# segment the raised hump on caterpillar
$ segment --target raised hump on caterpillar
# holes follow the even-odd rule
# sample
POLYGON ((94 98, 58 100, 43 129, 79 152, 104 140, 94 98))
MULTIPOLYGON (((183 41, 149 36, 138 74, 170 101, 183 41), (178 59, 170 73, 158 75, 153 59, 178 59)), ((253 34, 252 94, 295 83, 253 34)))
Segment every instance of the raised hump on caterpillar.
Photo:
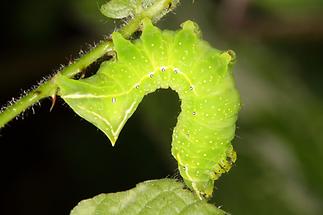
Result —
POLYGON ((110 141, 114 145, 124 125, 134 112, 145 95, 154 91, 159 88, 170 88, 177 92, 181 101, 181 112, 178 117, 178 121, 172 135, 172 154, 177 161, 180 173, 188 187, 195 191, 200 198, 212 196, 215 181, 222 174, 229 171, 236 159, 236 155, 231 144, 235 131, 235 125, 240 107, 240 97, 235 87, 231 69, 233 55, 232 51, 223 52, 213 48, 205 41, 201 39, 201 33, 196 23, 188 20, 181 25, 182 29, 175 31, 161 30, 153 25, 149 19, 144 19, 141 37, 134 41, 127 40, 115 31, 112 35, 112 39, 117 57, 102 63, 96 75, 80 80, 74 80, 61 75, 57 76, 56 81, 59 88, 59 94, 77 114, 93 124, 106 134, 110 141))

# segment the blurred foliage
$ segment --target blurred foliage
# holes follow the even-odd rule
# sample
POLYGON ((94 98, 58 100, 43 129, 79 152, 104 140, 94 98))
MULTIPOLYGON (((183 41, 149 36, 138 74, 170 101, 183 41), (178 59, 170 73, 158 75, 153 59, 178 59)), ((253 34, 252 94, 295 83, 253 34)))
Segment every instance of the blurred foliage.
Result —
POLYGON ((262 8, 266 11, 283 16, 292 16, 290 15, 296 16, 305 15, 316 13, 314 14, 320 15, 321 12, 323 8, 323 2, 320 0, 283 0, 285 1, 277 0, 253 0, 254 5, 258 6, 262 8))
MULTIPOLYGON (((223 205, 223 209, 233 214, 275 214, 316 215, 323 214, 323 169, 321 165, 323 154, 323 87, 322 61, 323 37, 323 4, 321 0, 206 0, 193 2, 183 0, 175 13, 159 22, 160 27, 174 29, 185 20, 191 19, 199 23, 205 39, 217 48, 234 50, 237 54, 237 64, 233 68, 243 104, 234 145, 238 154, 237 165, 216 183, 217 189, 213 201, 217 205, 223 205)), ((176 164, 170 153, 171 132, 180 109, 180 102, 176 94, 169 90, 161 90, 145 98, 139 109, 126 125, 115 147, 111 147, 103 135, 92 126, 78 118, 60 102, 52 113, 48 113, 50 103, 44 100, 42 108, 36 107, 38 115, 33 115, 31 110, 25 113, 25 120, 15 121, 0 132, 0 158, 3 175, 1 208, 4 214, 66 214, 81 200, 105 192, 115 192, 131 188, 141 181, 169 176, 178 177, 175 172, 176 164)), ((109 22, 99 13, 97 1, 77 0, 59 1, 21 0, 14 3, 3 4, 4 11, 2 15, 4 43, 1 50, 0 103, 4 104, 13 96, 19 95, 18 89, 26 89, 62 64, 77 56, 77 50, 88 48, 83 43, 97 41, 116 27, 118 23, 109 22)))

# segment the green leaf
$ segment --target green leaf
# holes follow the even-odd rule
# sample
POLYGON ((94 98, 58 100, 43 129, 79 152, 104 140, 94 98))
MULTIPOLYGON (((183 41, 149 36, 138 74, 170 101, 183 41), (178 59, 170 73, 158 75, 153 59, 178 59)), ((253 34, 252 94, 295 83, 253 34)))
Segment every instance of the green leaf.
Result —
POLYGON ((100 9, 101 13, 106 16, 110 18, 117 19, 121 19, 130 16, 134 15, 137 5, 137 1, 135 0, 112 0, 102 5, 100 9))
POLYGON ((166 1, 164 0, 112 0, 102 5, 100 9, 101 13, 107 17, 115 19, 122 19, 128 17, 134 17, 138 16, 143 15, 150 18, 155 22, 165 15, 170 11, 174 9, 179 2, 179 0, 166 1))
POLYGON ((134 188, 127 191, 108 194, 101 194, 93 198, 82 201, 72 210, 70 215, 111 215, 115 214, 122 215, 131 215, 136 214, 147 215, 151 214, 170 215, 199 215, 197 214, 206 215, 223 215, 227 213, 210 204, 203 200, 199 200, 197 197, 187 190, 185 190, 183 184, 173 179, 163 179, 157 180, 147 181, 139 184, 134 188))
POLYGON ((143 8, 147 8, 154 4, 154 3, 159 2, 161 1, 159 0, 142 0, 142 6, 143 8))

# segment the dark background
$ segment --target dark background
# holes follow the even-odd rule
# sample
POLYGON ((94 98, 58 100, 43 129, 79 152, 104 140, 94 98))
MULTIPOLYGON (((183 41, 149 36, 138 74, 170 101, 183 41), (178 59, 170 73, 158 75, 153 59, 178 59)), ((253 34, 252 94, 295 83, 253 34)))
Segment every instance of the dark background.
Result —
MULTIPOLYGON (((238 154, 238 160, 235 167, 218 181, 213 202, 232 214, 277 214, 314 215, 323 214, 323 121, 323 72, 322 68, 323 54, 323 0, 211 0, 195 1, 183 0, 175 14, 169 15, 158 24, 161 28, 177 29, 180 23, 188 19, 194 20, 199 24, 205 39, 219 49, 233 49, 237 55, 237 63, 234 70, 243 105, 239 119, 236 137, 233 144, 238 154)), ((111 146, 107 138, 92 125, 81 119, 59 100, 53 111, 49 113, 50 100, 44 100, 38 105, 27 111, 0 131, 1 204, 1 214, 67 214, 81 200, 102 193, 121 191, 131 188, 141 181, 166 177, 179 178, 175 162, 170 153, 171 134, 181 107, 175 92, 163 90, 146 97, 134 115, 127 123, 115 147, 111 146)), ((88 45, 100 40, 118 26, 99 14, 98 6, 103 1, 79 0, 53 0, 49 1, 33 0, 21 0, 13 2, 6 0, 1 2, 0 104, 6 105, 12 97, 17 97, 48 75, 52 74, 69 61, 78 56, 78 50, 88 50, 88 45)))

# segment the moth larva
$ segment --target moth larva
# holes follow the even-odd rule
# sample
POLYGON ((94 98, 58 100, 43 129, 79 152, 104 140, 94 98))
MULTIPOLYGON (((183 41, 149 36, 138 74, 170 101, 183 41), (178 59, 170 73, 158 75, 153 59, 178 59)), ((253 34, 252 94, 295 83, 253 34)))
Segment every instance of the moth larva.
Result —
POLYGON ((182 29, 178 31, 162 31, 151 24, 150 20, 143 20, 143 31, 140 39, 133 42, 125 39, 118 33, 113 33, 112 38, 117 56, 114 60, 107 61, 102 64, 97 74, 83 80, 73 80, 61 75, 56 80, 60 90, 60 95, 71 107, 76 113, 96 126, 105 133, 114 145, 123 126, 136 109, 143 97, 159 88, 170 88, 177 92, 181 101, 181 112, 173 132, 172 153, 178 162, 179 170, 186 184, 200 196, 211 197, 214 186, 214 181, 223 173, 228 171, 237 158, 230 141, 234 138, 237 115, 240 108, 240 101, 238 93, 234 85, 232 74, 229 68, 232 60, 232 51, 222 52, 213 48, 206 42, 201 39, 197 25, 190 20, 182 24, 182 29))

